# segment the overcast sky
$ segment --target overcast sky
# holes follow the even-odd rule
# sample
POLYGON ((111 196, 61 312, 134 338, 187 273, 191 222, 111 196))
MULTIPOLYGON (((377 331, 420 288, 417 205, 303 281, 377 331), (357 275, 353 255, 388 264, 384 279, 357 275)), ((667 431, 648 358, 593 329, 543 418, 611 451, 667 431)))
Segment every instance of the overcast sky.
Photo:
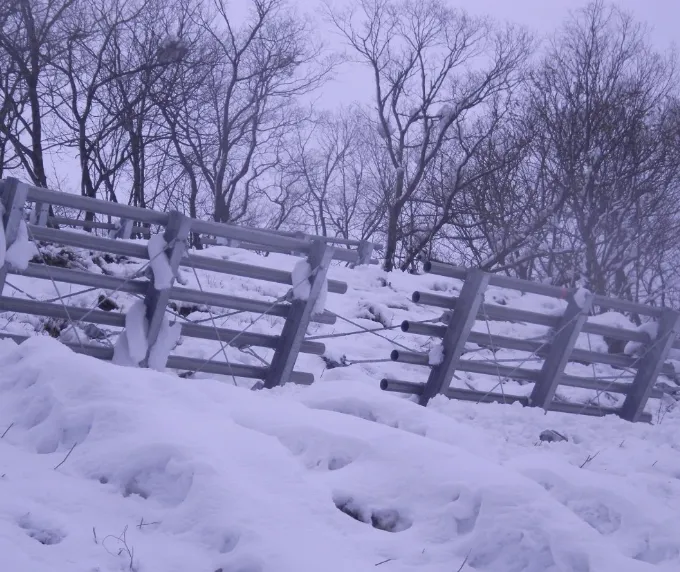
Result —
MULTIPOLYGON (((507 20, 526 26, 539 35, 545 36, 557 28, 564 20, 570 11, 586 5, 588 0, 449 0, 452 5, 463 8, 476 15, 489 15, 499 20, 507 20)), ((637 20, 646 22, 652 29, 652 36, 657 48, 664 50, 680 40, 680 0, 616 0, 616 4, 633 13, 637 20)), ((346 64, 337 74, 336 80, 325 86, 317 98, 322 107, 331 109, 357 101, 368 103, 373 95, 370 76, 367 71, 346 64)), ((46 158, 52 180, 55 175, 66 182, 65 188, 78 192, 78 164, 76 159, 67 157, 62 153, 55 157, 46 158)), ((320 9, 323 5, 322 0, 290 0, 302 12, 309 12, 320 20, 320 9)), ((334 47, 341 47, 340 38, 332 34, 331 27, 319 23, 323 39, 330 41, 334 47)), ((244 15, 243 8, 248 4, 243 0, 231 0, 230 14, 238 18, 244 15)), ((353 0, 332 0, 341 3, 353 0)))
MULTIPOLYGON (((568 16, 570 11, 577 9, 587 4, 587 0, 448 0, 452 6, 463 8, 474 15, 488 15, 498 20, 507 21, 526 26, 539 36, 544 36, 557 29, 568 16)), ((680 41, 680 0, 617 0, 611 3, 618 5, 635 16, 636 20, 647 23, 651 30, 652 38, 658 49, 664 50, 680 41)), ((337 73, 337 79, 324 89, 321 100, 324 107, 333 108, 340 104, 347 104, 357 101, 367 102, 372 95, 369 72, 347 65, 337 73)), ((300 10, 318 15, 323 4, 322 0, 290 0, 298 5, 300 10)), ((332 34, 330 27, 323 27, 324 39, 330 39, 334 46, 339 44, 340 39, 332 34)), ((349 2, 352 0, 332 0, 334 4, 349 2)))

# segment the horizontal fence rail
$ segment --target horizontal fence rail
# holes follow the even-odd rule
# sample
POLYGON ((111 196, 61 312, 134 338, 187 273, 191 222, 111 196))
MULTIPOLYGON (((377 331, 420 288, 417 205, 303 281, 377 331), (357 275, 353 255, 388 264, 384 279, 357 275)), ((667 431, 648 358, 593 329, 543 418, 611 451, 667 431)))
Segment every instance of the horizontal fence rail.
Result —
MULTIPOLYGON (((367 240, 355 240, 338 237, 323 237, 304 233, 252 228, 210 221, 194 220, 192 224, 192 233, 196 236, 203 236, 200 243, 208 245, 222 243, 244 249, 278 253, 308 255, 311 241, 320 240, 334 249, 334 260, 358 265, 379 263, 373 256, 374 251, 381 251, 383 246, 367 240), (342 245, 346 248, 339 248, 332 245, 342 245)), ((113 233, 116 238, 128 239, 132 236, 139 235, 147 237, 151 234, 148 226, 153 225, 164 227, 168 221, 168 214, 147 209, 65 193, 57 192, 33 186, 26 185, 28 202, 34 203, 36 207, 44 210, 51 206, 57 206, 119 219, 119 222, 90 221, 60 216, 36 216, 33 222, 38 226, 51 225, 103 230, 113 233)))
MULTIPOLYGON (((120 348, 137 340, 130 324, 140 318, 146 325, 147 347, 143 356, 132 347, 128 357, 136 366, 159 368, 156 349, 177 337, 216 342, 221 349, 207 359, 163 353, 161 367, 179 370, 184 377, 198 372, 259 380, 255 387, 271 387, 288 382, 306 385, 315 382, 313 374, 294 370, 298 354, 324 356, 325 344, 305 336, 310 323, 334 324, 338 315, 327 311, 315 312, 316 299, 325 291, 342 295, 348 284, 326 277, 331 263, 374 264, 373 252, 382 248, 368 241, 313 236, 302 232, 276 231, 191 219, 178 212, 161 212, 33 187, 9 178, 0 182, 0 196, 6 245, 10 248, 23 234, 38 247, 40 255, 18 268, 7 262, 0 268, 0 312, 42 317, 75 329, 93 328, 104 337, 88 336, 88 344, 66 336, 63 343, 74 351, 103 360, 116 360, 120 348), (202 244, 225 245, 246 250, 290 254, 304 258, 312 272, 303 279, 309 282, 305 299, 296 296, 295 272, 233 261, 188 247, 198 236, 202 244), (102 292, 96 307, 84 308, 68 301, 69 293, 50 300, 25 299, 2 294, 8 276, 21 276, 54 284, 68 284, 102 292), (51 264, 40 251, 46 244, 117 257, 134 263, 137 270, 128 278, 51 264), (258 300, 202 288, 196 270, 289 286, 287 293, 274 300, 258 300), (266 315, 279 319, 279 333, 218 327, 212 312, 249 313, 252 325, 266 315), (105 307, 110 293, 121 292, 143 301, 141 318, 105 307), (272 356, 269 362, 256 355, 262 365, 229 362, 227 347, 252 354, 252 348, 262 348, 272 356), (211 316, 194 322, 178 313, 185 307, 211 316), (180 279, 180 270, 196 278, 198 289, 180 279), (118 336, 116 346, 104 345, 110 335, 118 336), (79 211, 85 218, 69 218, 71 211, 79 211), (54 217, 50 207, 62 207, 54 217)), ((391 352, 390 361, 428 369, 426 380, 382 379, 382 390, 415 397, 422 406, 440 394, 452 399, 488 403, 518 403, 551 411, 597 416, 615 414, 630 421, 651 421, 651 414, 644 409, 650 399, 664 399, 671 386, 656 383, 660 376, 676 379, 675 367, 666 361, 672 349, 680 349, 680 312, 592 294, 449 265, 435 261, 425 261, 424 272, 462 281, 460 292, 455 297, 416 290, 411 299, 417 304, 443 310, 440 320, 402 322, 401 331, 440 346, 440 357, 402 347, 391 352), (485 296, 490 286, 559 299, 563 309, 548 313, 486 302, 485 296), (591 308, 631 313, 656 322, 658 333, 614 327, 593 320, 591 308), (635 353, 607 353, 576 346, 580 335, 637 345, 635 353), (583 403, 566 402, 559 388, 576 388, 613 396, 606 407, 591 399, 583 403), (539 326, 542 335, 526 338, 491 331, 490 324, 504 323, 539 326), (457 372, 475 374, 483 381, 496 378, 499 382, 488 391, 451 385, 457 372), (526 386, 519 396, 507 393, 504 384, 510 379, 526 386), (497 359, 498 352, 515 352, 510 360, 497 359)), ((22 344, 29 336, 0 331, 0 335, 22 344)))
MULTIPOLYGON (((41 256, 21 268, 15 268, 5 262, 0 273, 0 311, 49 318, 75 326, 92 325, 114 328, 119 331, 118 340, 128 335, 128 315, 99 308, 85 308, 68 304, 61 296, 53 301, 33 300, 2 295, 5 275, 17 275, 57 283, 77 285, 106 292, 123 292, 143 299, 149 349, 138 365, 151 367, 153 345, 162 340, 161 332, 174 303, 191 304, 212 314, 211 308, 255 314, 255 321, 266 315, 284 319, 280 334, 268 334, 218 327, 211 318, 211 325, 175 320, 176 336, 214 341, 220 344, 225 361, 216 360, 220 352, 208 359, 168 355, 161 366, 190 372, 200 372, 261 380, 269 387, 287 382, 310 384, 315 380, 312 374, 293 370, 298 354, 322 355, 325 351, 324 343, 305 340, 304 335, 310 322, 333 324, 337 316, 326 311, 318 313, 313 310, 317 296, 324 287, 333 295, 347 292, 347 283, 325 278, 330 261, 358 262, 358 252, 340 248, 310 235, 294 236, 213 222, 190 219, 177 212, 164 213, 30 186, 13 179, 0 181, 0 198, 4 207, 3 227, 8 248, 17 240, 19 225, 24 224, 29 239, 36 244, 46 243, 134 259, 144 264, 145 272, 126 278, 51 265, 41 256), (195 233, 208 234, 223 239, 255 245, 261 249, 278 248, 305 256, 313 271, 308 279, 312 285, 311 294, 304 300, 296 300, 292 272, 196 254, 187 250, 188 238, 195 233), (179 269, 199 270, 292 286, 288 294, 273 302, 251 299, 210 291, 175 285, 179 269), (274 351, 273 365, 254 366, 229 362, 225 350, 229 346, 244 350, 253 347, 274 351), (46 204, 119 218, 121 222, 111 223, 47 216, 46 204), (173 275, 168 285, 165 277, 157 274, 156 260, 159 256, 164 258, 173 275), (157 227, 163 239, 159 253, 150 255, 153 236, 148 226, 157 227), (60 228, 64 226, 111 231, 108 237, 60 228), (131 232, 149 236, 149 245, 119 238, 130 238, 131 232), (31 202, 37 215, 22 223, 23 213, 31 202), (126 229, 124 235, 115 235, 120 229, 126 229)), ((66 345, 75 351, 105 360, 115 360, 116 348, 90 343, 67 341, 66 345)), ((1 331, 0 337, 8 337, 20 342, 27 337, 1 331)))
POLYGON ((382 379, 381 388, 386 391, 416 396, 424 406, 438 393, 453 399, 481 402, 519 403, 548 410, 597 416, 615 414, 630 421, 651 421, 651 414, 644 409, 649 398, 661 399, 668 390, 655 385, 660 374, 675 380, 675 366, 666 362, 670 349, 679 348, 680 314, 674 311, 591 294, 584 290, 577 291, 458 267, 434 261, 425 261, 425 272, 464 281, 458 297, 415 291, 412 302, 445 310, 438 324, 404 321, 400 327, 403 332, 441 340, 442 363, 433 363, 429 353, 393 350, 390 357, 391 361, 430 368, 427 383, 395 379, 382 379), (566 300, 566 309, 562 315, 550 315, 484 302, 484 293, 491 286, 566 300), (654 338, 642 331, 621 329, 588 321, 591 306, 643 315, 658 321, 659 332, 654 338), (558 400, 554 397, 559 386, 570 387, 624 395, 621 407, 602 406, 594 403, 575 404, 558 400), (580 333, 641 344, 639 356, 605 353, 574 347, 580 333), (544 337, 528 339, 493 334, 489 328, 491 321, 534 324, 550 328, 544 337), (450 387, 456 371, 496 377, 499 381, 491 391, 450 387), (564 372, 568 363, 607 366, 622 373, 612 379, 571 375, 564 372), (499 350, 520 351, 543 364, 538 368, 522 367, 528 358, 517 357, 518 366, 502 365, 494 357, 499 350), (501 390, 505 379, 534 385, 530 395, 511 395, 501 390), (491 351, 494 358, 487 360, 464 357, 466 343, 491 351), (477 322, 486 324, 486 328, 473 329, 477 322), (621 381, 624 371, 632 382, 621 381))

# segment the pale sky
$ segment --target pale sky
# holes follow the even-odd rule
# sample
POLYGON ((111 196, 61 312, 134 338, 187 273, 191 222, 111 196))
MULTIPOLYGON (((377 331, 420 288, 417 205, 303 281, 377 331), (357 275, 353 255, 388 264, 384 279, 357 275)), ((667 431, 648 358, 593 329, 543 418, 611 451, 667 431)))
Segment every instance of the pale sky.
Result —
MULTIPOLYGON (((489 15, 498 20, 510 21, 527 27, 537 34, 544 36, 555 30, 565 19, 570 11, 586 5, 588 0, 449 0, 452 5, 463 8, 476 15, 489 15)), ((664 50, 676 42, 680 43, 680 0, 617 0, 612 2, 634 14, 637 20, 645 22, 652 28, 652 37, 658 49, 664 50)), ((370 75, 366 71, 347 65, 339 70, 334 81, 324 87, 322 93, 315 95, 323 108, 331 109, 357 101, 369 104, 373 94, 370 75)), ((62 152, 58 157, 47 157, 50 180, 54 180, 55 175, 66 182, 65 188, 77 192, 78 188, 78 164, 75 158, 65 157, 62 152)), ((320 10, 324 0, 288 0, 302 12, 310 13, 320 19, 320 10)), ((341 47, 340 38, 331 33, 331 27, 320 23, 319 27, 322 38, 336 47, 341 47)), ((237 18, 243 15, 243 8, 247 5, 245 0, 231 0, 229 13, 237 18)), ((331 0, 342 3, 352 0, 331 0)))
MULTIPOLYGON (((536 34, 543 37, 557 29, 568 16, 569 12, 588 4, 588 0, 449 0, 451 5, 465 9, 472 14, 490 16, 501 21, 509 21, 527 27, 536 34)), ((637 21, 646 23, 651 29, 651 36, 658 49, 663 51, 680 40, 680 0, 617 0, 609 3, 617 5, 634 15, 637 21)), ((353 67, 346 66, 337 73, 337 79, 324 89, 323 98, 324 107, 332 108, 340 104, 349 104, 356 100, 367 102, 372 95, 369 74, 353 67)), ((323 4, 323 0, 290 0, 302 11, 316 14, 323 4)), ((324 39, 338 46, 340 39, 332 34, 329 27, 328 34, 324 33, 324 39)), ((342 4, 352 0, 332 0, 334 4, 338 3, 342 4)))

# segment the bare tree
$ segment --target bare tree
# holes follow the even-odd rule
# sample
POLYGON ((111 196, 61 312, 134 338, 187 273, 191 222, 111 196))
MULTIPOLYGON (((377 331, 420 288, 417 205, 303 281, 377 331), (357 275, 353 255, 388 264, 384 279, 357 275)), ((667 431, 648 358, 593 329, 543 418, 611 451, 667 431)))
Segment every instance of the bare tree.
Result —
POLYGON ((678 222, 678 186, 680 170, 674 109, 674 96, 677 76, 674 57, 660 55, 650 48, 644 28, 622 11, 598 1, 576 13, 554 40, 533 79, 532 99, 541 131, 546 134, 545 145, 539 150, 545 184, 559 190, 565 206, 557 214, 551 241, 556 251, 546 263, 549 274, 562 283, 585 281, 597 293, 637 298, 646 274, 655 266, 658 253, 669 248, 667 237, 676 233, 678 222))
POLYGON ((385 270, 394 268, 400 233, 399 225, 403 209, 412 199, 432 162, 438 155, 452 125, 493 96, 513 85, 518 79, 518 72, 529 51, 528 35, 510 28, 495 31, 488 21, 474 18, 449 7, 441 0, 359 0, 355 6, 346 11, 329 11, 331 20, 343 35, 359 60, 370 68, 375 90, 375 127, 382 137, 384 149, 395 173, 389 204, 386 233, 385 270))
POLYGON ((45 164, 45 152, 46 142, 44 138, 45 104, 52 88, 46 73, 50 61, 62 50, 64 35, 62 26, 65 16, 74 5, 76 0, 9 0, 0 29, 0 50, 5 64, 12 73, 2 85, 3 108, 5 117, 12 117, 14 121, 0 121, 0 128, 3 138, 11 145, 16 156, 34 184, 43 187, 47 187, 47 174, 45 164))
POLYGON ((56 78, 55 95, 52 100, 52 112, 62 123, 59 135, 60 146, 77 150, 80 166, 80 189, 83 196, 95 197, 101 189, 106 191, 107 198, 117 200, 115 191, 107 185, 128 159, 128 146, 119 147, 115 144, 120 142, 119 133, 124 120, 107 98, 111 91, 111 85, 122 78, 131 77, 164 64, 156 59, 134 62, 123 60, 129 67, 117 60, 116 46, 132 42, 134 26, 144 24, 144 11, 154 11, 154 16, 160 20, 159 7, 150 1, 136 3, 117 0, 94 0, 79 5, 62 26, 67 32, 64 50, 51 62, 56 78), (114 147, 118 152, 112 153, 114 147))
POLYGON ((375 231, 377 225, 370 221, 380 221, 384 215, 383 201, 372 190, 367 175, 367 159, 364 154, 367 148, 366 127, 370 128, 370 123, 359 109, 352 108, 335 112, 324 112, 300 125, 292 137, 293 143, 288 153, 288 170, 297 174, 298 183, 306 199, 302 207, 314 233, 324 236, 361 239, 366 238, 375 231))
POLYGON ((171 131, 177 156, 182 158, 182 166, 197 189, 205 189, 214 202, 213 216, 216 221, 231 222, 243 220, 253 208, 252 194, 258 187, 256 181, 273 170, 278 163, 278 142, 286 130, 294 128, 300 118, 293 108, 296 99, 319 86, 331 71, 333 62, 322 57, 321 48, 312 42, 313 34, 309 22, 299 18, 283 0, 250 0, 248 14, 240 27, 232 23, 225 0, 214 0, 210 8, 196 15, 196 20, 209 47, 205 50, 215 58, 195 93, 197 100, 184 102, 172 111, 171 131))

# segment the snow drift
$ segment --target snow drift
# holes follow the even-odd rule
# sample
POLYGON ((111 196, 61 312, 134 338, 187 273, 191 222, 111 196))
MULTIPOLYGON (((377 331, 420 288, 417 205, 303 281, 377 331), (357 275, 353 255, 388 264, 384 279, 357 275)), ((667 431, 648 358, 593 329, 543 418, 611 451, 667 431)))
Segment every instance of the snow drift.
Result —
POLYGON ((0 569, 12 572, 122 571, 157 572, 293 572, 386 570, 391 571, 588 572, 677 570, 680 565, 680 418, 674 413, 660 426, 632 425, 616 419, 595 419, 553 414, 513 406, 464 404, 437 399, 428 410, 345 377, 308 387, 254 392, 209 379, 185 380, 166 374, 103 363, 73 353, 53 340, 37 337, 19 346, 9 341, 0 342, 0 435, 0 569), (568 443, 540 443, 538 433, 548 425, 569 437, 568 443))

